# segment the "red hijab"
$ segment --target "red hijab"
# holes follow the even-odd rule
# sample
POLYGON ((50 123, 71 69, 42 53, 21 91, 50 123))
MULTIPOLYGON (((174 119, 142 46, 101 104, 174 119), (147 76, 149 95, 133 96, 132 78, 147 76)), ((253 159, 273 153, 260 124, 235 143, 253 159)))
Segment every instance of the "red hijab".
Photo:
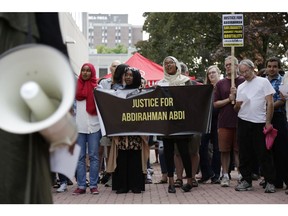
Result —
POLYGON ((86 99, 86 111, 91 115, 97 115, 95 103, 94 98, 94 89, 97 85, 96 76, 96 71, 93 65, 89 63, 84 63, 81 68, 80 74, 78 78, 77 84, 76 95, 76 100, 81 101, 86 99), (82 69, 84 66, 88 66, 90 68, 91 72, 91 78, 88 80, 83 80, 82 75, 82 69))

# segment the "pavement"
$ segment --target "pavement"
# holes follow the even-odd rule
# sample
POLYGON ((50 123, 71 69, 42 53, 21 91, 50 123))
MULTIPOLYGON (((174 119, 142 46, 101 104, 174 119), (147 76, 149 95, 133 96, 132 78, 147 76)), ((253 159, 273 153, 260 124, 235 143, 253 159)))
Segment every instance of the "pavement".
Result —
MULTIPOLYGON (((52 188, 52 191, 54 204, 287 204, 282 206, 288 211, 288 195, 286 195, 284 189, 277 189, 276 193, 264 193, 264 189, 259 184, 260 180, 256 181, 253 181, 253 191, 248 191, 238 192, 234 189, 237 184, 237 171, 232 171, 231 176, 230 187, 223 188, 218 184, 209 184, 211 183, 201 184, 197 187, 192 188, 191 192, 184 193, 180 188, 176 188, 176 193, 172 194, 168 193, 168 184, 153 184, 156 182, 161 179, 160 165, 157 163, 153 163, 155 160, 154 150, 150 150, 151 162, 154 172, 152 178, 154 183, 145 185, 145 191, 140 194, 135 194, 131 192, 124 194, 116 194, 110 187, 106 187, 102 184, 97 185, 100 193, 97 195, 91 195, 88 187, 86 194, 78 195, 72 195, 72 193, 76 188, 78 184, 74 181, 73 185, 68 187, 68 191, 61 193, 57 193, 56 189, 52 188)), ((184 178, 184 184, 186 181, 184 178)))

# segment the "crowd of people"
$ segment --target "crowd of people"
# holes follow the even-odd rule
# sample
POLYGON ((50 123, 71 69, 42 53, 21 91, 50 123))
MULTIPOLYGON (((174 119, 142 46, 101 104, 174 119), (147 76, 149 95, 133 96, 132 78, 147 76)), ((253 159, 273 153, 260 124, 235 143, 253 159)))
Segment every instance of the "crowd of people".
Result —
MULTIPOLYGON (((159 160, 161 167, 162 178, 156 184, 167 184, 168 193, 177 193, 175 188, 180 187, 183 192, 190 192, 193 188, 208 182, 224 187, 230 187, 231 169, 236 166, 238 173, 238 184, 234 191, 248 191, 253 189, 253 180, 257 175, 262 177, 260 184, 263 188, 265 193, 274 193, 279 189, 285 188, 285 193, 288 194, 288 158, 287 121, 288 97, 282 92, 280 87, 288 84, 288 74, 282 70, 280 59, 275 57, 270 58, 266 61, 265 68, 256 73, 254 64, 250 59, 245 59, 240 62, 233 56, 229 56, 224 60, 225 78, 220 79, 220 70, 215 64, 206 69, 205 85, 213 85, 213 113, 211 119, 211 128, 209 132, 201 135, 197 134, 172 136, 154 137, 152 143, 158 143, 159 160), (278 136, 265 135, 264 131, 276 131, 278 136), (202 177, 197 181, 197 175, 202 177)), ((97 80, 95 67, 90 63, 83 63, 76 81, 76 91, 73 112, 78 130, 77 140, 68 148, 71 153, 76 142, 80 147, 80 153, 75 174, 75 180, 78 186, 71 194, 78 195, 85 194, 88 187, 92 196, 100 193, 98 185, 101 181, 118 194, 124 194, 130 192, 137 194, 145 192, 145 183, 153 183, 151 179, 152 171, 149 158, 149 147, 151 136, 134 135, 112 136, 102 136, 99 115, 97 111, 93 92, 95 88, 111 89, 118 91, 125 89, 134 89, 145 88, 145 81, 137 68, 133 68, 117 60, 112 62, 110 69, 112 74, 111 79, 97 80)), ((67 193, 67 185, 74 183, 61 173, 51 173, 49 160, 50 148, 50 143, 38 132, 26 134, 16 134, 0 128, 1 146, 1 170, 0 203, 43 203, 48 204, 53 202, 50 188, 55 180, 55 175, 60 179, 59 184, 55 184, 58 193, 67 193)), ((1 54, 23 44, 40 44, 53 47, 63 54, 68 61, 68 51, 62 37, 58 13, 0 13, 0 20, 1 37, 0 48, 1 54)), ((163 61, 163 67, 164 77, 156 84, 160 87, 200 85, 201 83, 190 80, 187 66, 172 56, 167 56, 163 61)), ((14 70, 10 74, 15 77, 14 70)))
MULTIPOLYGON (((231 169, 236 168, 238 175, 235 191, 248 191, 253 189, 252 180, 263 178, 260 184, 264 189, 264 193, 274 193, 278 189, 286 187, 285 193, 288 194, 288 160, 286 100, 278 87, 287 81, 279 73, 282 64, 279 59, 275 57, 268 59, 266 63, 265 77, 255 71, 255 66, 251 60, 245 59, 240 62, 233 56, 226 57, 224 63, 226 72, 224 78, 220 79, 221 71, 215 64, 207 68, 205 80, 201 83, 190 79, 187 65, 172 56, 167 56, 163 62, 164 78, 156 83, 161 86, 213 85, 211 126, 209 133, 171 136, 149 136, 135 135, 102 137, 92 92, 93 88, 98 88, 120 90, 145 88, 144 80, 138 69, 122 63, 117 60, 112 62, 110 69, 112 77, 100 80, 96 83, 95 67, 88 63, 83 64, 78 80, 76 96, 76 111, 75 116, 79 131, 78 144, 82 146, 75 177, 78 185, 77 189, 73 192, 74 195, 83 194, 89 185, 91 194, 99 194, 97 183, 101 182, 118 194, 131 192, 140 193, 145 191, 145 184, 152 183, 151 174, 151 166, 149 158, 149 147, 154 144, 157 149, 156 162, 160 163, 162 178, 154 184, 168 184, 168 193, 176 193, 176 187, 181 188, 183 192, 189 192, 193 188, 205 183, 218 184, 222 187, 230 187, 231 169), (271 149, 266 148, 266 136, 262 130, 275 128, 278 132, 271 149), (87 185, 86 170, 89 162, 89 180, 87 185), (187 183, 182 183, 185 178, 187 183)), ((61 193, 67 190, 56 190, 61 193)))

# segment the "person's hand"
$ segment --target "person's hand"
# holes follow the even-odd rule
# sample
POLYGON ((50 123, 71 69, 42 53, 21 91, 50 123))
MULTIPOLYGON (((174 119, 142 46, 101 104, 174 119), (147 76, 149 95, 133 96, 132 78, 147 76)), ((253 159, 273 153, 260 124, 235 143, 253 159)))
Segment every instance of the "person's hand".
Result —
POLYGON ((76 141, 70 145, 68 149, 68 151, 69 151, 71 155, 73 155, 76 142, 76 141))
POLYGON ((235 106, 234 104, 234 109, 237 113, 239 111, 243 102, 244 101, 236 101, 235 106))
POLYGON ((237 91, 237 88, 235 87, 231 87, 230 90, 230 94, 236 95, 237 91))
POLYGON ((265 127, 268 132, 271 128, 273 128, 273 125, 271 123, 267 123, 266 121, 265 127))

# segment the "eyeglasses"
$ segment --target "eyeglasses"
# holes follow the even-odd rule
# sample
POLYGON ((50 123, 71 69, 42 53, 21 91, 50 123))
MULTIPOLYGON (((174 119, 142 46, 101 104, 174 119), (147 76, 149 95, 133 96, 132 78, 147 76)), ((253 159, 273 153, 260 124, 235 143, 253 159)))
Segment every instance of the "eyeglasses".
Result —
POLYGON ((208 75, 218 73, 215 71, 211 71, 207 73, 208 75))
POLYGON ((255 71, 252 70, 247 70, 243 71, 239 70, 239 72, 242 76, 244 74, 248 74, 255 71))

